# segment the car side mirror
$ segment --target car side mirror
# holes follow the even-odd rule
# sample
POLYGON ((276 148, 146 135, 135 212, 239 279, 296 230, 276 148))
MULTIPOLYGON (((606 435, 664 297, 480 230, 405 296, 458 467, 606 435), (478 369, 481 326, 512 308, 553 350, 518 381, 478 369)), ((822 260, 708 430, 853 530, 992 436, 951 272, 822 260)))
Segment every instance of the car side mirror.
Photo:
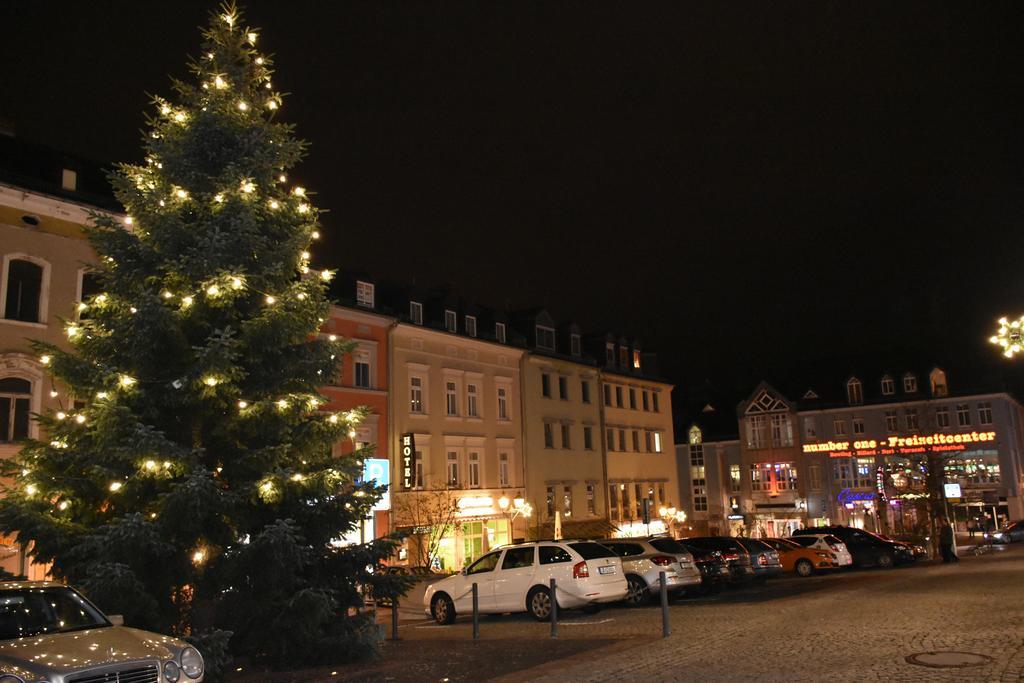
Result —
POLYGON ((115 626, 124 626, 124 619, 123 615, 117 615, 107 615, 107 618, 110 623, 115 626))

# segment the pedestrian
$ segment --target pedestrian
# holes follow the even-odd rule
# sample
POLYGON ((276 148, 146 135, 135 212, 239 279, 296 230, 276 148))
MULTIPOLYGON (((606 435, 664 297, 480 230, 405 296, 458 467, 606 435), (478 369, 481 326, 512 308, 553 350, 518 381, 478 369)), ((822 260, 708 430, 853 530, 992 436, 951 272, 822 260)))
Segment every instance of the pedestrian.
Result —
POLYGON ((967 520, 967 527, 969 538, 974 538, 977 527, 977 522, 975 518, 972 517, 967 520))
POLYGON ((942 557, 943 563, 951 563, 958 562, 958 558, 953 550, 954 538, 954 532, 947 519, 943 519, 939 535, 940 553, 942 557))

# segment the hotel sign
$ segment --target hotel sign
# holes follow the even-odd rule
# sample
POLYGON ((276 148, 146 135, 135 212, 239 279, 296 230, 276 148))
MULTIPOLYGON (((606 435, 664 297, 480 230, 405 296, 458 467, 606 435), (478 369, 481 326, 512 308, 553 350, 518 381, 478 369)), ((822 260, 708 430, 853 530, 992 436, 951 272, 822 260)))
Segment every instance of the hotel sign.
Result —
POLYGON ((949 434, 935 433, 931 435, 917 435, 909 437, 888 437, 881 440, 869 439, 853 441, 829 441, 812 444, 805 444, 801 447, 804 453, 828 453, 831 458, 854 457, 866 457, 892 455, 904 455, 935 452, 965 451, 973 444, 995 441, 996 432, 975 432, 949 434))
POLYGON ((403 488, 406 490, 412 490, 416 484, 415 469, 416 471, 416 454, 414 436, 411 432, 401 436, 401 445, 400 452, 403 488))

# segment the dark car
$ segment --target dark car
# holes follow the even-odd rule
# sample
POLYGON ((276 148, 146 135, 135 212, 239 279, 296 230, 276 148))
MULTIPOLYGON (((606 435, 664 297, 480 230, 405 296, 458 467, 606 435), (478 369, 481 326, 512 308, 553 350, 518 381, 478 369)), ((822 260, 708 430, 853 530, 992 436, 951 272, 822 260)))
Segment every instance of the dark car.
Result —
POLYGON ((674 542, 679 543, 688 549, 693 557, 696 565, 701 573, 701 585, 698 591, 703 594, 708 594, 718 592, 723 584, 729 582, 731 578, 728 562, 723 558, 720 551, 707 549, 694 544, 689 544, 685 540, 674 542))
POLYGON ((1001 529, 990 534, 994 542, 999 543, 1008 543, 1024 541, 1024 521, 1016 521, 1008 524, 1001 529))
POLYGON ((763 582, 770 578, 783 576, 783 570, 779 554, 775 549, 759 540, 750 538, 737 539, 747 550, 750 556, 751 564, 756 579, 763 582))
POLYGON ((741 544, 737 538, 720 536, 709 536, 705 537, 694 537, 683 539, 685 545, 711 551, 718 551, 726 562, 729 569, 730 583, 741 583, 752 580, 755 575, 751 562, 749 551, 741 544))
POLYGON ((821 534, 830 534, 842 540, 852 556, 854 565, 859 567, 874 566, 888 569, 900 564, 912 563, 916 560, 913 550, 909 544, 890 540, 868 531, 852 527, 837 525, 795 530, 794 536, 821 534))

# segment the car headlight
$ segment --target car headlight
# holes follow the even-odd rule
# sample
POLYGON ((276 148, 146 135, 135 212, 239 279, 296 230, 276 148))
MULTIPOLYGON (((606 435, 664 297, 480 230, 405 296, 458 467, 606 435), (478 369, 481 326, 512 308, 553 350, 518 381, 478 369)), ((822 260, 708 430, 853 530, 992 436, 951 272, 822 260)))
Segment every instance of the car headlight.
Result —
POLYGON ((177 683, 180 677, 180 666, 174 661, 166 661, 163 668, 164 679, 170 683, 177 683))
POLYGON ((193 647, 189 646, 182 651, 180 657, 180 663, 181 669, 189 678, 197 678, 203 674, 204 666, 204 662, 202 657, 198 651, 193 647))

